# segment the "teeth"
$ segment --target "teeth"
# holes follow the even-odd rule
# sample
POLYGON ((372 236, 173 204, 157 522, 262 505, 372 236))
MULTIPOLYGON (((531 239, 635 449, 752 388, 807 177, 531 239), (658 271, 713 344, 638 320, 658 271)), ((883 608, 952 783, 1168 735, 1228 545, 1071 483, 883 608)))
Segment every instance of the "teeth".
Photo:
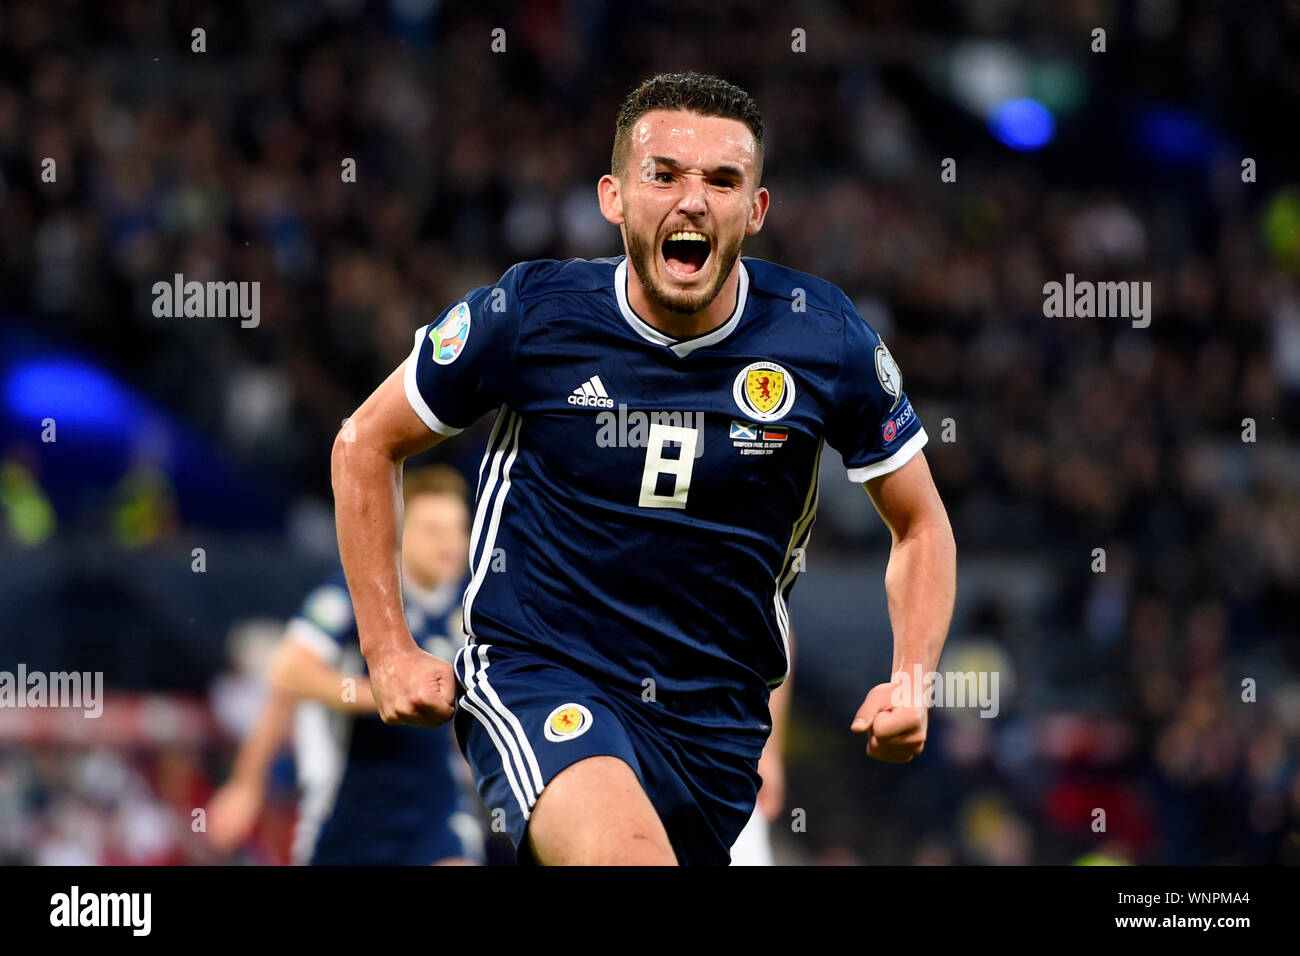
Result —
POLYGON ((697 241, 708 242, 708 238, 702 233, 691 231, 680 231, 672 233, 668 236, 666 241, 697 241))

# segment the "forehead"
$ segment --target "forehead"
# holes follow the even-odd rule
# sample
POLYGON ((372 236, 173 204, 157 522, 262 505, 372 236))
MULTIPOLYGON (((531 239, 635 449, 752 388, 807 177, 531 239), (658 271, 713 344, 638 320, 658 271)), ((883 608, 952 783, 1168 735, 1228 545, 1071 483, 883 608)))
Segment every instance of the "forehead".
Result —
POLYGON ((753 134, 747 125, 740 120, 724 117, 706 116, 683 110, 653 110, 639 117, 631 127, 629 139, 631 156, 638 161, 642 156, 660 156, 674 159, 686 166, 714 166, 722 164, 737 164, 752 170, 756 147, 753 134))
POLYGON ((457 517, 466 511, 466 506, 456 495, 426 492, 414 495, 405 505, 407 517, 415 520, 439 519, 457 517))

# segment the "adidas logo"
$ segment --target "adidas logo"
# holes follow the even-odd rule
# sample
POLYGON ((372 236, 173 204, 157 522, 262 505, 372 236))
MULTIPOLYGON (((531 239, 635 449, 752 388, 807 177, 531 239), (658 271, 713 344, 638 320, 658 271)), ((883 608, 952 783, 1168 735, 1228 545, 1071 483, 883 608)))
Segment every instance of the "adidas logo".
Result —
POLYGON ((595 375, 574 390, 567 400, 569 404, 577 406, 609 408, 614 407, 614 401, 608 395, 600 379, 599 375, 595 375))

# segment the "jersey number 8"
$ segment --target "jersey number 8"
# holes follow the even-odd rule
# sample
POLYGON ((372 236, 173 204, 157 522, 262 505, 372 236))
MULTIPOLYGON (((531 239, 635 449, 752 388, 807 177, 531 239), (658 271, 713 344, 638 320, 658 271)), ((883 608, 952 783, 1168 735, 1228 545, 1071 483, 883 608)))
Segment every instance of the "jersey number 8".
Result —
POLYGON ((638 506, 650 508, 666 508, 685 509, 687 501, 699 433, 697 429, 660 423, 650 424, 638 506), (660 475, 673 475, 674 483, 671 494, 656 494, 660 475), (664 449, 668 442, 678 443, 679 448, 677 457, 664 457, 664 449))

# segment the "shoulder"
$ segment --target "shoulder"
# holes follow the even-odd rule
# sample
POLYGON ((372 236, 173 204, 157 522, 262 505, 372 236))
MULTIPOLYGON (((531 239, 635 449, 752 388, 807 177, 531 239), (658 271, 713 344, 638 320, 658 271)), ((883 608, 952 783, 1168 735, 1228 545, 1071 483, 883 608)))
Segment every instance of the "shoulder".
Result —
POLYGON ((622 257, 611 257, 591 260, 576 258, 564 260, 531 260, 518 263, 508 270, 504 281, 513 285, 522 303, 539 296, 568 292, 595 292, 612 288, 615 271, 622 257))
POLYGON ((808 312, 824 314, 835 317, 842 317, 846 311, 852 311, 852 305, 846 294, 831 282, 814 275, 764 260, 746 257, 742 259, 750 278, 750 294, 764 298, 800 303, 808 312))
MULTIPOLYGON (((498 284, 505 294, 499 306, 484 305, 492 310, 510 312, 511 326, 521 337, 550 325, 557 313, 573 314, 573 296, 591 295, 593 304, 600 294, 612 295, 615 271, 622 257, 604 259, 530 260, 517 263, 506 272, 498 284)), ((585 307, 579 306, 577 313, 585 313, 585 307)))
POLYGON ((875 334, 857 312, 848 296, 836 285, 817 276, 764 260, 744 257, 743 262, 749 275, 749 296, 772 311, 789 311, 801 315, 806 332, 815 330, 840 338, 849 329, 865 330, 871 337, 875 334))

